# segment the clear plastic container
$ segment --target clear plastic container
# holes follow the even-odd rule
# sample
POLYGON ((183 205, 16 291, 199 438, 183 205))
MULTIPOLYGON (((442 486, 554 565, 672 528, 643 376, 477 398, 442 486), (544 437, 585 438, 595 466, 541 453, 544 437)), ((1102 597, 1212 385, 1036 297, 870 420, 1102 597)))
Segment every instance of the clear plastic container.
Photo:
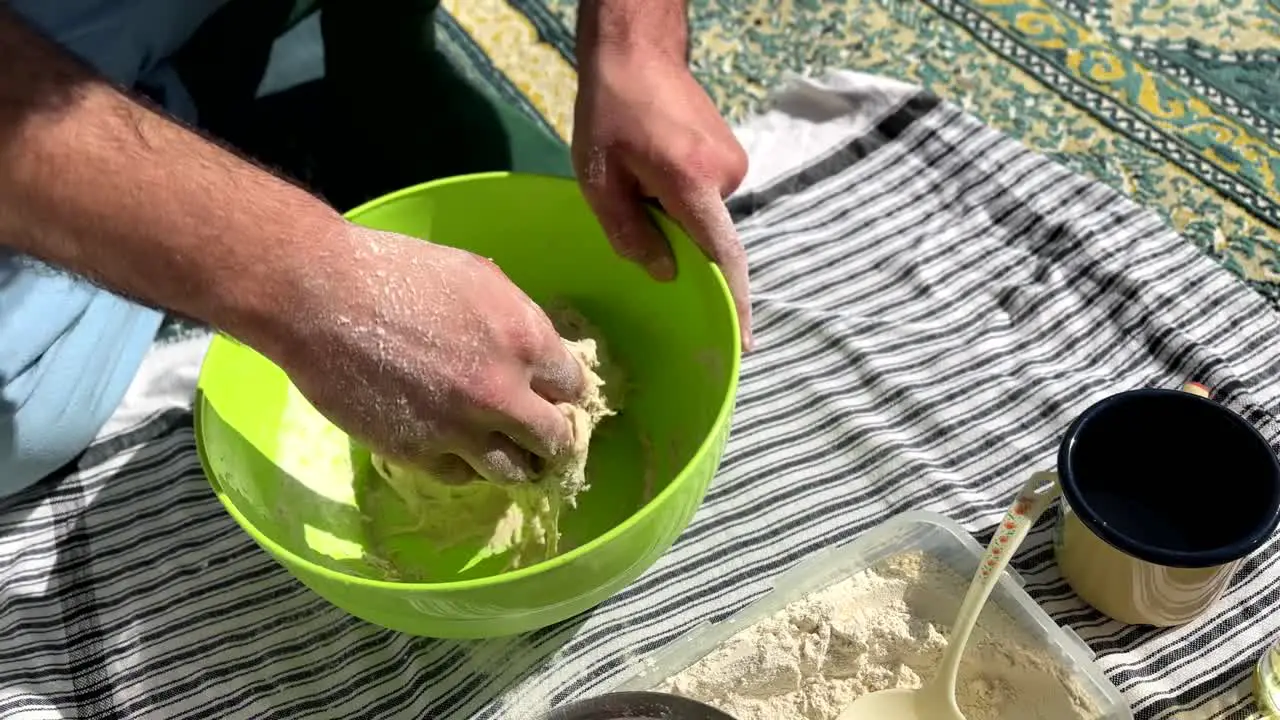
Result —
MULTIPOLYGON (((922 551, 942 561, 965 578, 973 577, 984 549, 961 526, 936 513, 912 512, 894 517, 844 545, 815 553, 778 577, 771 591, 723 623, 700 625, 649 658, 640 658, 631 672, 620 680, 611 690, 648 690, 692 665, 741 630, 782 610, 789 604, 850 577, 890 557, 905 552, 922 551)), ((1094 652, 1071 630, 1057 625, 1022 588, 1023 582, 1015 571, 1007 570, 990 598, 1069 671, 1100 711, 1100 720, 1133 720, 1133 713, 1119 692, 1096 665, 1094 652)))

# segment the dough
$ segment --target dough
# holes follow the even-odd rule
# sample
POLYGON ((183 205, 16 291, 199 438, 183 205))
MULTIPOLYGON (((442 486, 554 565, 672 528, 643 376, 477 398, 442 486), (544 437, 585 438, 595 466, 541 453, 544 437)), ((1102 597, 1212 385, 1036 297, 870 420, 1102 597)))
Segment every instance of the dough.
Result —
MULTIPOLYGON (((575 508, 578 496, 589 489, 585 472, 592 435, 599 423, 620 407, 622 382, 597 330, 577 312, 564 306, 550 309, 549 314, 569 352, 581 366, 588 390, 578 403, 558 405, 573 429, 573 447, 556 463, 548 465, 534 482, 515 485, 497 485, 477 476, 468 484, 445 483, 421 470, 404 467, 375 455, 372 459, 373 467, 415 521, 410 527, 378 528, 381 534, 412 533, 439 549, 474 544, 481 548, 468 566, 495 555, 507 554, 507 569, 513 569, 550 559, 559 553, 560 521, 564 508, 575 508), (605 396, 606 376, 611 384, 610 396, 605 396)), ((418 574, 389 558, 388 574, 411 580, 418 574)), ((370 507, 370 522, 378 523, 379 509, 370 507)))

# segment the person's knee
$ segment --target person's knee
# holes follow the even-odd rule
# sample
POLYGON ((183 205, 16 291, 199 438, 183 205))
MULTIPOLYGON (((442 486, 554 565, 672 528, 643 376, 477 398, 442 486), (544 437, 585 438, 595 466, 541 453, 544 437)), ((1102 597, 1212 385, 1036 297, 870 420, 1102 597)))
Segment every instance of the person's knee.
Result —
POLYGON ((0 296, 0 309, 6 301, 14 307, 14 313, 0 313, 0 336, 36 339, 32 346, 9 345, 0 354, 0 496, 21 491, 69 462, 90 445, 116 410, 130 386, 162 320, 159 311, 137 305, 83 282, 62 276, 27 276, 0 296), (40 342, 40 338, 55 338, 50 344, 40 342))
POLYGON ((91 442, 97 429, 86 424, 71 436, 58 438, 54 444, 37 448, 4 447, 6 443, 14 444, 16 440, 12 427, 6 427, 5 419, 0 419, 0 503, 27 489, 64 467, 79 456, 85 446, 91 442))

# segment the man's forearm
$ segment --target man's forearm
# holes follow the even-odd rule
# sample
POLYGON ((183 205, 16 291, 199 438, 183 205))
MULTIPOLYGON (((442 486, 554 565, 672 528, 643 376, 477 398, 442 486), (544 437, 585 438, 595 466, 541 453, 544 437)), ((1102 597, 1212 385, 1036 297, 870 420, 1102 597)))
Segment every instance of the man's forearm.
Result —
POLYGON ((583 0, 580 5, 577 35, 580 60, 584 60, 597 52, 653 52, 683 62, 687 60, 688 42, 687 0, 583 0))
POLYGON ((308 277, 307 258, 325 259, 342 228, 341 218, 317 198, 222 149, 124 95, 48 41, 36 35, 0 5, 0 244, 85 276, 123 294, 217 325, 249 341, 272 336, 280 308, 290 307, 308 277))

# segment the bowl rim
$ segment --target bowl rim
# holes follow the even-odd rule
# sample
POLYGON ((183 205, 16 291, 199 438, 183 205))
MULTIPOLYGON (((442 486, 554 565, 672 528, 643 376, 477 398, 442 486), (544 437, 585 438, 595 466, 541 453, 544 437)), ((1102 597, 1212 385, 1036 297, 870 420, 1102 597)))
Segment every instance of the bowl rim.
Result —
MULTIPOLYGON (((219 331, 214 337, 202 361, 197 381, 197 401, 193 410, 193 432, 201 469, 224 508, 241 528, 278 560, 304 569, 310 574, 341 583, 378 589, 404 591, 463 592, 490 588, 552 571, 576 561, 624 534, 656 512, 690 480, 693 472, 712 452, 718 432, 709 432, 688 460, 666 487, 623 521, 591 540, 549 560, 507 572, 472 579, 429 583, 379 580, 342 572, 314 562, 289 550, 258 529, 234 504, 219 483, 208 459, 205 445, 202 416, 208 400, 203 391, 209 357, 220 343, 240 345, 239 341, 219 331)), ((344 218, 354 222, 362 214, 427 190, 448 185, 522 178, 539 179, 551 182, 577 184, 575 179, 545 174, 504 171, 493 171, 453 176, 419 183, 371 200, 343 214, 344 218)), ((727 390, 714 419, 712 428, 723 428, 730 423, 739 384, 742 352, 740 320, 727 283, 716 264, 709 263, 712 275, 729 312, 733 324, 730 373, 727 390)), ((679 236, 668 240, 693 243, 681 227, 679 236)), ((651 212, 667 217, 679 229, 678 224, 658 208, 650 208, 651 212)))

